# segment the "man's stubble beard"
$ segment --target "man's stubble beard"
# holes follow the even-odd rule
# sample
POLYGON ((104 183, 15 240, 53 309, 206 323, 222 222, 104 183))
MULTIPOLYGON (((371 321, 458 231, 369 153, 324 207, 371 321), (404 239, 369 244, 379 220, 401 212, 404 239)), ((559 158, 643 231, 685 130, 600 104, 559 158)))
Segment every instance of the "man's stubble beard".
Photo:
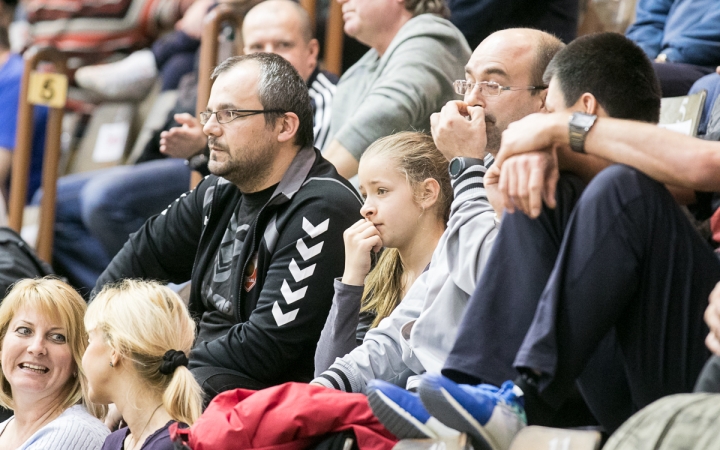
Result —
POLYGON ((502 132, 496 125, 497 124, 497 120, 495 116, 491 114, 486 113, 485 119, 486 121, 486 145, 485 150, 493 154, 496 154, 500 148, 502 132))
POLYGON ((502 132, 493 124, 486 127, 486 140, 487 138, 486 147, 486 151, 492 153, 493 155, 498 152, 501 144, 501 140, 502 132))
POLYGON ((271 142, 259 142, 251 149, 247 149, 234 157, 230 155, 229 150, 225 145, 220 145, 209 137, 208 144, 211 148, 214 147, 222 149, 228 157, 224 163, 220 163, 213 159, 212 152, 208 164, 208 168, 211 173, 215 175, 226 179, 238 187, 243 192, 256 192, 263 183, 272 170, 274 160, 276 153, 272 148, 271 142))

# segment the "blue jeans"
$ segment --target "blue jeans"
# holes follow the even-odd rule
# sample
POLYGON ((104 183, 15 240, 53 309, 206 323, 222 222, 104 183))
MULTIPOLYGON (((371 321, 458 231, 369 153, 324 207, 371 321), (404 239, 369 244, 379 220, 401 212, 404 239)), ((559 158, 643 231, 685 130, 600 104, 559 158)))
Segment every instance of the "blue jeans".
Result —
POLYGON ((694 94, 704 89, 707 90, 707 95, 700 122, 698 132, 698 134, 702 135, 706 133, 709 120, 709 116, 712 108, 715 102, 720 96, 720 75, 716 73, 712 73, 701 78, 694 83, 689 92, 689 94, 694 94))
POLYGON ((128 239, 129 235, 139 229, 147 219, 163 210, 174 200, 189 189, 190 171, 182 159, 163 159, 150 161, 131 166, 123 166, 66 176, 58 179, 56 220, 54 238, 53 265, 58 274, 66 276, 70 282, 84 294, 89 293, 95 285, 97 278, 128 239))

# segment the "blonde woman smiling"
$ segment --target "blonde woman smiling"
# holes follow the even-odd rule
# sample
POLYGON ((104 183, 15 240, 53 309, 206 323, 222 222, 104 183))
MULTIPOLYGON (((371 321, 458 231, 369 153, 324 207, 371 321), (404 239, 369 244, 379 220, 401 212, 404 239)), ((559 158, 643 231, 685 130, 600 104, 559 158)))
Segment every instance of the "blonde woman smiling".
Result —
POLYGON ((56 279, 45 278, 18 281, 0 305, 0 339, 1 343, 0 406, 16 411, 14 416, 0 424, 0 450, 44 450, 48 449, 81 450, 99 450, 109 431, 97 417, 103 416, 103 409, 89 404, 92 416, 83 404, 86 381, 80 362, 87 345, 87 338, 82 325, 86 304, 79 294, 66 284, 56 279))

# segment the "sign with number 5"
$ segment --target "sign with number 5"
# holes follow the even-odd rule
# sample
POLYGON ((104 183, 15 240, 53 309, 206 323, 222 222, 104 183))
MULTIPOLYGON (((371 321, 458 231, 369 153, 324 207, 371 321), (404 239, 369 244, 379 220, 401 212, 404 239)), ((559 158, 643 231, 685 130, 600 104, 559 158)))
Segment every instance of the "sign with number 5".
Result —
POLYGON ((68 80, 66 75, 54 73, 43 73, 32 71, 30 75, 27 99, 29 103, 39 105, 44 105, 55 108, 61 108, 65 106, 68 86, 68 80))

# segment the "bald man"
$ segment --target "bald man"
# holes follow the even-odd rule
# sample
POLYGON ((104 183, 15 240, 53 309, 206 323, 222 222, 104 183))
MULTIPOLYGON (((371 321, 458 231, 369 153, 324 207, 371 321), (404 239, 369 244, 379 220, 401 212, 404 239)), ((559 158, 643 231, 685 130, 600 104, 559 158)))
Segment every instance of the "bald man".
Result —
POLYGON ((324 156, 335 165, 341 175, 349 179, 356 174, 359 159, 369 145, 381 137, 404 130, 429 130, 429 116, 455 97, 451 83, 463 75, 463 65, 470 56, 470 49, 461 32, 442 16, 448 14, 444 2, 433 0, 337 0, 342 6, 345 33, 372 48, 358 61, 344 73, 338 85, 337 106, 333 112, 330 137, 323 149, 324 156))
MULTIPOLYGON (((451 162, 449 169, 453 179, 454 199, 447 228, 439 241, 428 270, 418 278, 400 304, 378 327, 368 332, 362 345, 336 361, 328 368, 317 367, 315 383, 351 392, 367 392, 369 380, 380 379, 408 389, 416 388, 419 373, 440 371, 451 349, 466 305, 484 268, 498 229, 495 212, 489 201, 483 178, 492 155, 499 150, 501 133, 511 122, 532 113, 543 110, 546 90, 542 82, 542 75, 551 58, 563 45, 558 39, 546 33, 528 29, 512 29, 498 32, 489 37, 476 49, 465 67, 465 79, 454 82, 457 93, 464 96, 464 101, 450 101, 439 114, 433 114, 433 136, 439 149, 451 162)), ((436 437, 433 430, 425 429, 425 437, 436 437)))
MULTIPOLYGON (((177 105, 168 117, 163 129, 155 132, 135 166, 123 166, 96 172, 71 175, 60 179, 58 186, 58 207, 54 246, 54 266, 77 288, 89 292, 110 260, 123 246, 131 233, 137 231, 148 218, 158 213, 189 188, 190 171, 185 160, 200 169, 205 169, 207 139, 195 114, 196 85, 194 81, 181 89, 177 105), (173 158, 162 159, 164 154, 173 158)), ((307 83, 313 108, 315 146, 321 149, 327 137, 337 77, 317 68, 318 42, 313 38, 310 18, 306 11, 295 2, 288 0, 269 0, 258 5, 249 11, 243 23, 244 53, 266 52, 278 54, 290 62, 307 83)))
POLYGON ((329 130, 332 105, 338 78, 333 74, 318 69, 318 61, 319 45, 317 39, 313 38, 311 21, 309 15, 298 3, 288 0, 268 0, 259 4, 250 10, 244 20, 242 30, 245 54, 261 52, 274 53, 280 55, 291 63, 307 83, 314 110, 314 126, 315 146, 320 149, 324 146, 329 130))

